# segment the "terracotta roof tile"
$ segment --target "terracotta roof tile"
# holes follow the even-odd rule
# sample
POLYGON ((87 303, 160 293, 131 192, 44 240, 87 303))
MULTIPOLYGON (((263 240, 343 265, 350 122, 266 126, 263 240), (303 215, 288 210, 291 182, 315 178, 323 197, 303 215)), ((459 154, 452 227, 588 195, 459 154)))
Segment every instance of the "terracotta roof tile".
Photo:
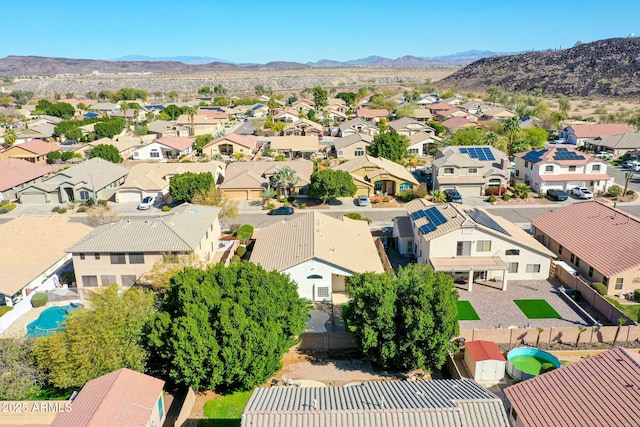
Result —
POLYGON ((477 341, 466 342, 465 347, 467 352, 471 353, 473 360, 477 362, 482 361, 491 360, 506 361, 505 357, 500 351, 496 344, 493 342, 481 340, 475 340, 477 341))
POLYGON ((607 136, 634 132, 627 124, 575 124, 571 126, 577 138, 594 138, 600 136, 607 136))
POLYGON ((181 151, 183 151, 193 145, 195 139, 185 137, 171 136, 165 136, 158 139, 157 138, 157 142, 174 149, 181 151))
POLYGON ((25 160, 19 159, 8 159, 6 160, 0 160, 0 191, 5 191, 14 187, 33 180, 46 174, 51 173, 51 167, 49 166, 35 164, 25 160))
POLYGON ((36 139, 19 144, 16 144, 4 151, 8 152, 13 149, 18 148, 31 152, 37 155, 45 155, 51 152, 56 151, 60 151, 60 147, 54 143, 49 143, 36 139))

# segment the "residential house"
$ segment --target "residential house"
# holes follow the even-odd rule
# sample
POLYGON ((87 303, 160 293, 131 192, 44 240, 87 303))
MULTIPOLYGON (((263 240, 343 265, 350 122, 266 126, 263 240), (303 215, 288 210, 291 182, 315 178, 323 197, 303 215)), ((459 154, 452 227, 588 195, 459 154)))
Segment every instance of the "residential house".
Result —
POLYGON ((346 121, 349 117, 348 115, 339 111, 331 109, 326 109, 327 114, 326 119, 327 117, 330 121, 337 122, 342 122, 346 121))
POLYGON ((367 222, 354 220, 344 217, 339 219, 313 210, 296 216, 289 220, 276 223, 260 229, 250 258, 251 262, 262 265, 268 271, 276 270, 289 275, 298 285, 298 292, 301 297, 314 301, 332 301, 332 292, 346 292, 345 279, 355 273, 373 272, 378 273, 384 272, 381 260, 378 254, 367 222))
POLYGON ((187 126, 178 125, 172 121, 156 120, 147 125, 148 131, 151 134, 155 134, 159 138, 167 136, 189 136, 189 130, 187 126))
POLYGON ((42 122, 36 125, 30 124, 28 129, 25 129, 18 133, 16 142, 17 144, 34 140, 48 141, 52 141, 55 134, 55 130, 56 124, 46 122, 42 122))
POLYGON ((176 122, 177 126, 183 126, 188 129, 192 135, 217 134, 224 131, 224 127, 228 120, 228 114, 213 110, 198 110, 196 115, 192 117, 187 114, 183 114, 179 116, 176 122))
POLYGON ((435 149, 438 144, 442 142, 442 139, 428 132, 419 132, 414 134, 409 137, 409 144, 407 150, 410 154, 423 157, 430 155, 431 151, 435 149))
POLYGON ((210 157, 217 155, 222 155, 231 156, 237 153, 244 155, 251 155, 255 152, 257 144, 257 140, 254 136, 248 135, 242 135, 234 133, 230 133, 222 136, 211 141, 204 146, 202 150, 203 154, 210 157))
POLYGON ((415 178, 405 167, 387 159, 381 157, 377 158, 369 155, 355 157, 353 160, 340 164, 332 169, 345 171, 350 173, 357 187, 357 191, 356 195, 364 195, 368 196, 379 193, 392 196, 401 194, 402 192, 412 190, 414 186, 418 186, 419 182, 415 178))
POLYGON ((326 108, 327 110, 331 110, 344 114, 349 110, 349 108, 344 100, 339 98, 330 98, 327 100, 327 104, 326 108))
POLYGON ((432 163, 432 169, 434 188, 439 190, 454 189, 458 191, 462 197, 469 196, 482 196, 486 188, 506 188, 510 175, 510 163, 505 153, 490 146, 448 146, 438 150, 432 163))
POLYGON ((307 99, 301 98, 291 104, 292 107, 300 112, 304 112, 306 116, 309 110, 315 110, 315 105, 313 101, 307 99))
POLYGON ((368 148, 374 138, 368 135, 356 133, 340 138, 333 139, 331 153, 330 151, 330 156, 337 158, 350 160, 363 155, 368 154, 368 148))
POLYGON ((107 102, 97 102, 92 105, 91 108, 92 111, 96 111, 105 114, 109 115, 113 113, 114 112, 119 110, 119 105, 115 103, 107 102))
POLYGON ((463 101, 460 97, 456 96, 452 97, 446 98, 445 99, 441 99, 440 102, 443 103, 453 106, 460 106, 463 102, 463 101))
POLYGON ((348 136, 354 134, 363 134, 371 136, 375 136, 380 132, 378 127, 374 125, 370 122, 365 121, 359 118, 356 118, 342 123, 338 126, 339 130, 339 137, 343 137, 348 136))
POLYGON ((72 255, 78 288, 92 288, 103 287, 115 284, 126 288, 133 285, 158 262, 171 260, 171 256, 193 254, 205 262, 211 261, 215 254, 220 236, 220 226, 218 216, 220 208, 186 203, 173 208, 168 214, 150 219, 140 218, 128 219, 101 225, 67 249, 72 255))
POLYGON ((224 181, 218 186, 229 199, 238 200, 259 200, 261 192, 272 184, 270 179, 277 170, 285 166, 292 168, 300 180, 289 191, 289 195, 300 195, 305 194, 306 187, 309 183, 311 174, 313 173, 313 163, 307 160, 297 159, 298 160, 278 161, 280 162, 270 161, 234 162, 228 164, 225 173, 224 181))
POLYGON ((424 106, 432 104, 433 104, 438 102, 439 98, 437 95, 433 94, 423 94, 415 101, 417 105, 424 106))
POLYGON ((31 204, 78 202, 91 199, 98 200, 110 200, 119 186, 123 184, 128 173, 128 169, 100 158, 93 158, 82 163, 67 169, 62 170, 54 175, 50 176, 45 179, 32 184, 18 191, 18 196, 20 203, 31 204))
POLYGON ((476 120, 477 122, 477 117, 473 116, 467 117, 452 117, 448 119, 441 122, 441 125, 445 127, 448 131, 453 132, 463 127, 477 127, 476 120))
POLYGON ((408 117, 405 117, 400 119, 388 122, 388 127, 398 133, 409 137, 417 133, 426 133, 435 136, 435 130, 429 126, 425 124, 413 119, 408 117))
POLYGON ((569 144, 573 144, 579 147, 585 145, 590 140, 596 138, 622 134, 627 133, 633 133, 633 130, 627 124, 597 124, 571 124, 562 129, 558 134, 559 138, 565 138, 569 144))
POLYGON ((132 158, 135 160, 152 160, 156 161, 169 160, 176 160, 190 153, 193 149, 194 139, 192 138, 176 136, 166 136, 157 139, 157 140, 136 150, 132 154, 132 158))
POLYGON ((290 107, 289 109, 284 110, 273 116, 273 122, 279 122, 292 123, 300 120, 299 111, 290 107))
MULTIPOLYGON (((39 216, 23 215, 4 223, 0 224, 0 235, 3 243, 0 247, 0 269, 2 276, 0 283, 0 306, 8 305, 13 306, 25 299, 29 299, 34 292, 52 289, 59 285, 58 274, 62 271, 72 270, 71 265, 71 256, 64 251, 67 247, 88 234, 93 229, 81 222, 71 221, 69 217, 59 216, 39 216)), ((0 322, 0 329, 8 326, 0 322)))
POLYGON ((15 159, 12 158, 4 160, 0 160, 0 201, 7 201, 17 199, 17 191, 51 173, 53 169, 48 165, 36 164, 20 159, 15 159))
POLYGON ((261 118, 266 117, 269 113, 269 109, 267 105, 265 104, 259 103, 250 107, 248 110, 249 111, 251 116, 254 117, 261 118))
POLYGON ((68 411, 60 411, 50 427, 67 427, 72 426, 95 427, 113 426, 126 427, 161 427, 166 419, 167 408, 164 399, 164 381, 126 368, 122 368, 87 382, 80 391, 73 399, 68 411))
POLYGON ((569 190, 577 186, 590 188, 595 192, 606 191, 615 181, 607 173, 607 165, 606 161, 568 147, 551 146, 553 147, 516 154, 514 159, 515 165, 515 182, 523 182, 528 185, 536 192, 545 193, 550 189, 569 190))
POLYGON ((471 114, 476 115, 481 114, 482 110, 492 107, 481 100, 475 100, 473 99, 459 105, 459 109, 460 108, 466 111, 471 114))
POLYGON ((282 133, 283 136, 313 136, 317 137, 322 135, 323 129, 322 125, 307 119, 301 119, 287 124, 282 133))
POLYGON ((371 121, 377 123, 383 118, 387 118, 389 115, 389 111, 385 109, 378 109, 358 108, 356 111, 356 117, 363 119, 367 121, 371 121))
POLYGON ((637 425, 640 412, 640 356, 636 351, 617 347, 583 359, 564 367, 507 387, 504 391, 511 405, 509 420, 513 427, 561 426, 566 427, 601 426, 613 427, 637 425))
POLYGON ((217 184, 221 183, 224 176, 225 164, 221 162, 213 161, 208 162, 186 163, 179 162, 163 163, 156 162, 150 163, 142 163, 134 165, 129 172, 125 181, 120 187, 116 193, 115 198, 116 202, 122 203, 129 202, 139 202, 147 196, 153 196, 158 203, 172 201, 169 191, 170 189, 170 180, 173 176, 189 172, 197 174, 200 173, 211 173, 214 179, 217 184))
POLYGON ((482 209, 453 203, 435 204, 423 199, 415 199, 405 204, 408 216, 395 218, 394 237, 398 240, 397 248, 401 254, 415 257, 419 263, 428 263, 434 270, 451 274, 454 278, 468 282, 468 291, 472 291, 472 284, 477 281, 493 281, 505 291, 509 280, 542 280, 548 278, 551 260, 554 254, 521 228, 501 217, 492 215, 482 209))
POLYGON ((278 387, 266 388, 256 388, 243 412, 241 423, 242 427, 300 426, 329 427, 382 427, 401 426, 424 427, 432 426, 445 427, 508 427, 509 423, 501 399, 471 380, 445 379, 429 381, 371 381, 352 386, 307 387, 287 388, 278 387))
POLYGON ((66 150, 69 150, 79 154, 85 159, 89 159, 91 150, 98 145, 111 145, 116 148, 123 159, 126 159, 130 157, 137 147, 141 145, 141 138, 137 137, 132 140, 119 139, 115 140, 105 137, 94 141, 65 147, 66 150))
POLYGON ((321 151, 317 135, 308 135, 306 136, 279 136, 269 137, 269 146, 275 153, 284 155, 288 159, 294 159, 298 158, 311 159, 318 153, 321 151))
POLYGON ((586 201, 572 204, 565 207, 548 211, 531 219, 532 233, 538 240, 557 255, 558 260, 566 262, 582 277, 587 281, 603 283, 607 286, 609 295, 633 291, 639 287, 640 277, 640 253, 636 249, 640 244, 640 219, 632 215, 597 201, 586 201))
POLYGON ((432 114, 430 110, 426 108, 417 108, 414 110, 413 117, 414 119, 419 122, 428 122, 433 118, 432 114))
POLYGON ((595 138, 586 140, 585 146, 587 150, 592 150, 596 152, 606 151, 611 153, 616 157, 622 156, 629 152, 639 150, 640 148, 640 133, 623 133, 623 134, 604 136, 599 136, 595 138))
POLYGON ((0 160, 15 159, 20 159, 28 161, 35 164, 45 165, 47 162, 47 156, 50 152, 61 151, 61 149, 56 143, 49 143, 36 139, 30 141, 12 145, 12 146, 0 152, 0 160))
POLYGON ((501 106, 486 106, 481 109, 481 113, 484 118, 490 120, 495 119, 502 120, 507 119, 512 117, 516 117, 518 115, 501 106))

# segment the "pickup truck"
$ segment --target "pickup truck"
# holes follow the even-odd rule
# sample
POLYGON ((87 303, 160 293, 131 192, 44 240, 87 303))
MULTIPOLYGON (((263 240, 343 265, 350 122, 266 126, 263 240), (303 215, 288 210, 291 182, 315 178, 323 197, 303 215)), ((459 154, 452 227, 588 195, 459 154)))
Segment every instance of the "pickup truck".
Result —
POLYGON ((593 197, 593 193, 585 187, 574 187, 571 191, 571 193, 580 199, 592 199, 593 197))
POLYGON ((601 152, 596 153, 595 156, 596 158, 600 158, 606 160, 610 160, 614 158, 614 156, 612 153, 604 152, 601 151, 601 152))

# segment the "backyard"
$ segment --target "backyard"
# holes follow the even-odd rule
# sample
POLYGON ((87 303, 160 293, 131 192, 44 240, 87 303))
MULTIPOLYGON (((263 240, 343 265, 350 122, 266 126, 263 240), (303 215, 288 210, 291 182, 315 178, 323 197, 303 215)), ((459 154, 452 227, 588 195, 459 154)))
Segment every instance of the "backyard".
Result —
POLYGON ((203 419, 198 422, 198 427, 240 427, 242 413, 253 391, 246 391, 244 392, 237 392, 232 394, 219 396, 205 403, 204 408, 204 415, 207 419, 203 419))

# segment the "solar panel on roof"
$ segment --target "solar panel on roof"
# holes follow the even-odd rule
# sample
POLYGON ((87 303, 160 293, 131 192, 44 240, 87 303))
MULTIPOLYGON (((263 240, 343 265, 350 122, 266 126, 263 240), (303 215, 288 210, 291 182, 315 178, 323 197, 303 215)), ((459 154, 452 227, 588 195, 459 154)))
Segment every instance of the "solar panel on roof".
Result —
POLYGON ((512 235, 508 232, 493 219, 484 212, 477 209, 473 210, 467 210, 465 211, 476 223, 484 226, 504 234, 510 236, 512 235))
POLYGON ((432 223, 428 223, 419 227, 420 231, 424 234, 426 234, 432 231, 436 230, 436 226, 432 223))
POLYGON ((415 220, 416 220, 425 216, 426 215, 425 211, 421 210, 420 210, 411 214, 412 219, 415 220))
POLYGON ((492 152, 490 148, 486 147, 485 146, 482 150, 487 159, 487 160, 494 161, 495 159, 495 157, 492 152))
POLYGON ((485 161, 487 160, 494 161, 495 157, 492 152, 490 148, 486 147, 464 147, 460 149, 460 154, 468 154, 470 158, 479 159, 477 160, 485 161))
POLYGON ((468 149, 464 147, 462 148, 460 148, 460 153, 462 154, 466 154, 468 153, 468 149))
POLYGON ((443 224, 447 222, 447 220, 442 214, 436 207, 431 207, 425 211, 426 215, 430 222, 434 224, 436 227, 443 224))

